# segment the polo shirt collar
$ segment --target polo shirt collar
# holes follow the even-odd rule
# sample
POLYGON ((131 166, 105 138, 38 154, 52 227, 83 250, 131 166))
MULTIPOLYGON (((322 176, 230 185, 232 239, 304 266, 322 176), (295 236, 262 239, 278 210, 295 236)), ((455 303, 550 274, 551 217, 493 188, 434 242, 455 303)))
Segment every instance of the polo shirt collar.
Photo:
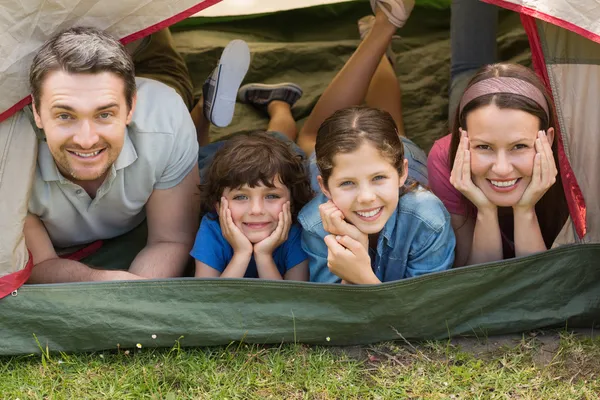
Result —
MULTIPOLYGON (((47 142, 43 141, 39 142, 38 158, 42 179, 47 182, 54 181, 58 181, 62 182, 67 181, 58 169, 48 146, 47 142)), ((123 147, 117 159, 113 165, 115 170, 119 170, 127 167, 137 160, 137 153, 126 128, 126 129, 123 147)))

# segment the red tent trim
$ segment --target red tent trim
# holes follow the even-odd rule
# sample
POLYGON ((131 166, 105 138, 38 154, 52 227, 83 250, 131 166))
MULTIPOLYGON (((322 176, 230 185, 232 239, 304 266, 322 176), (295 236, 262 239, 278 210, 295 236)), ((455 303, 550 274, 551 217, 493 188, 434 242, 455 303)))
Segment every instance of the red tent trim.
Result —
MULTIPOLYGON (((198 12, 222 1, 223 0, 206 0, 178 14, 156 24, 129 35, 121 39, 121 43, 125 44, 146 36, 164 28, 168 27, 198 12)), ((5 111, 0 113, 0 123, 13 115, 27 105, 31 103, 31 96, 27 96, 5 111)))
MULTIPOLYGON (((564 141, 560 130, 560 126, 556 125, 555 129, 558 140, 558 158, 560 166, 560 171, 570 215, 574 224, 576 233, 580 239, 584 237, 587 231, 587 226, 586 221, 587 211, 584 198, 568 159, 564 150, 564 141)), ((529 15, 521 14, 521 21, 528 36, 532 53, 533 66, 537 73, 542 79, 551 94, 552 90, 542 47, 538 32, 535 18, 529 15)))
POLYGON ((523 6, 502 0, 481 0, 484 2, 517 12, 531 17, 539 19, 571 31, 600 44, 600 35, 592 32, 586 29, 564 20, 528 7, 523 6))

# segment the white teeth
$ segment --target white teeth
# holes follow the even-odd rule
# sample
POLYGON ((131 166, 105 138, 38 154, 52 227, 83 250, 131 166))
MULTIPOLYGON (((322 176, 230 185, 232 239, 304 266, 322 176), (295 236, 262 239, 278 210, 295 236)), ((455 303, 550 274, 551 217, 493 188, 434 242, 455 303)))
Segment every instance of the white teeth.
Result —
POLYGON ((72 152, 78 156, 85 158, 96 156, 98 153, 99 155, 100 150, 97 151, 92 153, 86 153, 72 152))
POLYGON ((382 207, 379 208, 368 212, 364 212, 356 211, 356 213, 360 216, 368 218, 376 215, 381 211, 382 207))
POLYGON ((494 186, 501 187, 508 187, 514 185, 517 181, 517 179, 513 179, 515 180, 507 181, 498 181, 490 180, 490 181, 494 186))

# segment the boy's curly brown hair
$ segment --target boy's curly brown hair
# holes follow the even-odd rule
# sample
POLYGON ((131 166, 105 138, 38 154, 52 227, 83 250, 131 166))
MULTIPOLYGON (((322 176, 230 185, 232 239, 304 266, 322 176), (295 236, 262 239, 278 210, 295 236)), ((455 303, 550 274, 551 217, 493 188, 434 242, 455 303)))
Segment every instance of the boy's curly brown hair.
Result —
POLYGON ((236 189, 246 185, 252 188, 262 184, 270 188, 274 187, 274 179, 278 175, 282 183, 290 190, 291 198, 290 208, 293 222, 297 222, 297 215, 304 205, 311 200, 314 194, 311 188, 304 157, 293 150, 289 144, 262 131, 238 134, 217 150, 212 161, 203 174, 202 182, 200 186, 201 216, 208 214, 216 214, 215 205, 219 203, 223 193, 226 188, 236 189))

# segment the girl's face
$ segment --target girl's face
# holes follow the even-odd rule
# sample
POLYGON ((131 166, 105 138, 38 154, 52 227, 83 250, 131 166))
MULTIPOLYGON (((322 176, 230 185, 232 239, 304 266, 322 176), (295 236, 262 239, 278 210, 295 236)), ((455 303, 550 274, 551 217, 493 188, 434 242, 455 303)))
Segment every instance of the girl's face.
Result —
MULTIPOLYGON (((474 184, 479 187, 487 198, 494 204, 501 207, 512 207, 519 201, 530 182, 533 170, 534 158, 536 154, 535 143, 539 129, 539 120, 536 116, 520 110, 510 109, 500 109, 494 103, 471 111, 467 116, 466 122, 469 141, 469 149, 471 153, 471 174, 474 184)), ((547 132, 549 142, 552 143, 554 133, 553 128, 549 128, 547 132)))
POLYGON ((355 151, 350 153, 338 154, 333 157, 333 170, 326 189, 321 176, 318 177, 322 191, 340 210, 347 221, 355 226, 363 233, 372 234, 380 232, 398 204, 399 196, 399 189, 404 183, 407 177, 407 161, 404 160, 404 173, 401 177, 388 158, 384 157, 380 151, 366 141, 355 151))

